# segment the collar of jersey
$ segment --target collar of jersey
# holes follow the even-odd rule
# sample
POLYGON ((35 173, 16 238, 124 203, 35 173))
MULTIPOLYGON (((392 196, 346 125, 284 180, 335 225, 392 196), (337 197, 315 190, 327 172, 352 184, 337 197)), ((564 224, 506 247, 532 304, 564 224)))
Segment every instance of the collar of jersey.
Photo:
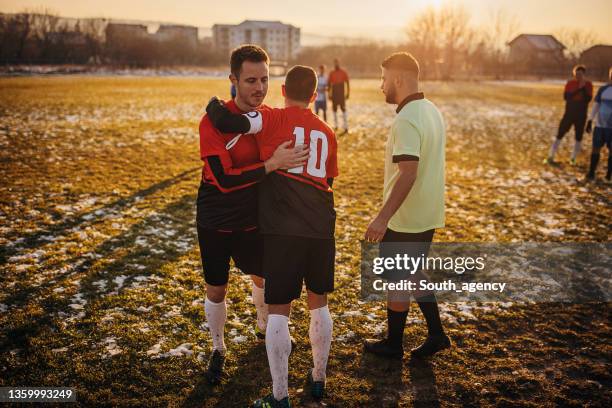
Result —
POLYGON ((399 113, 405 105, 406 105, 410 102, 417 100, 424 99, 424 93, 420 92, 418 92, 410 95, 405 98, 398 106, 395 113, 399 113))

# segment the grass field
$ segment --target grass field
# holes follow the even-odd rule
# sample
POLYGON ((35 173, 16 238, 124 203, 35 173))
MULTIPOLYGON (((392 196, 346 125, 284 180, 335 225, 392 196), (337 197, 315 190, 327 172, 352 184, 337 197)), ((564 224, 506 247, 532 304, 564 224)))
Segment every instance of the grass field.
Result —
MULTIPOLYGON (((0 386, 75 386, 80 404, 219 407, 244 406, 271 389, 264 344, 254 340, 254 309, 250 301, 250 282, 238 273, 231 274, 226 335, 229 353, 227 381, 211 389, 201 377, 211 348, 203 312, 204 286, 195 232, 195 201, 200 169, 197 127, 206 101, 214 94, 225 96, 229 89, 225 80, 192 78, 76 77, 0 78, 0 386)), ((393 364, 362 355, 360 342, 385 328, 385 305, 359 301, 359 241, 381 201, 384 141, 394 110, 384 103, 376 81, 354 81, 349 105, 351 134, 339 137, 339 177, 334 184, 337 210, 336 292, 329 298, 335 325, 329 368, 327 406, 612 406, 610 304, 491 304, 455 303, 442 305, 444 321, 456 347, 428 363, 393 364)), ((585 174, 591 139, 588 135, 578 167, 541 165, 563 109, 559 86, 461 83, 425 83, 424 91, 441 109, 448 124, 447 157, 447 227, 436 234, 435 241, 515 242, 532 241, 611 241, 612 213, 610 186, 600 183, 581 185, 574 180, 585 174)), ((305 391, 305 376, 311 360, 308 342, 308 312, 302 300, 293 310, 291 330, 299 345, 290 357, 290 394, 296 406, 318 406, 305 391)), ((406 349, 420 343, 427 333, 419 311, 412 309, 405 337, 406 349)), ((274 80, 266 103, 280 105, 280 81, 274 80)), ((558 158, 567 160, 574 136, 568 135, 558 158)))

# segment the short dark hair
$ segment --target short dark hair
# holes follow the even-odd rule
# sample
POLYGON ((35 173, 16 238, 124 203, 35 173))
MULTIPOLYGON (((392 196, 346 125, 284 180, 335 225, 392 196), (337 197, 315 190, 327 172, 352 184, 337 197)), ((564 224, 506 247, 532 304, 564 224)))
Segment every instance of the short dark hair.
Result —
POLYGON ((579 71, 583 71, 581 72, 586 73, 586 66, 581 64, 580 64, 573 67, 573 71, 571 71, 575 74, 579 71))
POLYGON ((243 45, 236 48, 231 52, 230 63, 231 73, 238 79, 244 61, 256 62, 264 62, 269 65, 269 59, 268 55, 264 49, 256 45, 250 44, 243 45))
POLYGON ((381 64, 382 67, 388 69, 393 69, 412 72, 418 76, 420 72, 419 65, 417 61, 410 53, 406 52, 395 52, 387 57, 381 64))
POLYGON ((305 102, 309 102, 317 87, 317 74, 311 67, 299 65, 292 67, 286 75, 285 82, 285 91, 288 98, 296 101, 305 102))

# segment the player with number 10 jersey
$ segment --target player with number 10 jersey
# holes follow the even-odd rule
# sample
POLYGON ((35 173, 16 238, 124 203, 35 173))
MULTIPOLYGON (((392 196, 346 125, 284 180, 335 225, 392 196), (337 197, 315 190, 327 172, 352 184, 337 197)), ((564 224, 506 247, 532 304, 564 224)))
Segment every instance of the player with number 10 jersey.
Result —
POLYGON ((291 302, 300 297, 304 282, 308 291, 308 304, 311 314, 310 336, 314 366, 309 376, 312 397, 320 398, 324 395, 327 362, 332 337, 332 319, 327 304, 327 294, 334 289, 335 238, 335 213, 332 186, 334 177, 338 176, 337 161, 337 142, 334 132, 307 107, 315 98, 317 81, 315 71, 308 67, 297 66, 288 71, 283 88, 286 108, 250 112, 242 115, 232 113, 217 99, 213 98, 207 107, 207 113, 213 125, 223 132, 238 132, 254 134, 259 147, 261 160, 266 160, 282 142, 291 141, 297 146, 308 146, 309 156, 307 163, 299 167, 270 173, 259 185, 258 222, 263 238, 263 272, 265 276, 265 300, 270 309, 266 337, 266 344, 273 382, 273 394, 257 401, 253 407, 288 407, 287 367, 290 350, 288 320, 291 302))

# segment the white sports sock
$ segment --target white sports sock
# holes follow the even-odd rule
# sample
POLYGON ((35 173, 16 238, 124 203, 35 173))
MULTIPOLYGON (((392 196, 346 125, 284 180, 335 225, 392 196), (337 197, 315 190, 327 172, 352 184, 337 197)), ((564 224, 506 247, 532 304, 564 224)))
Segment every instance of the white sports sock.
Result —
POLYGON ((347 130, 348 128, 348 115, 346 111, 343 112, 343 117, 344 129, 347 130))
POLYGON ((552 145, 551 148, 549 155, 549 158, 553 160, 557 152, 561 142, 561 139, 555 139, 555 140, 552 145))
POLYGON ((264 296, 264 288, 260 288, 253 283, 252 286, 252 292, 253 304, 255 305, 257 314, 257 325, 260 330, 265 331, 266 329, 268 317, 268 307, 265 303, 264 296))
POLYGON ((227 312, 225 299, 221 302, 217 303, 213 302, 206 298, 205 301, 205 315, 211 335, 213 344, 213 350, 217 350, 224 354, 225 354, 226 348, 224 341, 224 327, 227 315, 227 312))
POLYGON ((269 314, 265 340, 269 364, 273 385, 273 394, 275 399, 280 400, 288 396, 288 359, 291 352, 291 344, 288 324, 289 318, 283 315, 269 314))
POLYGON ((309 335, 312 351, 314 367, 312 373, 314 381, 324 381, 326 377, 326 368, 330 350, 332 335, 332 329, 333 325, 331 316, 327 304, 326 306, 316 309, 310 311, 311 317, 309 331, 309 335))
POLYGON ((333 112, 334 118, 334 124, 335 128, 338 128, 338 122, 337 111, 335 111, 333 112))
POLYGON ((573 159, 571 160, 575 160, 578 154, 580 153, 581 149, 581 142, 577 141, 576 140, 574 147, 571 158, 573 159))

